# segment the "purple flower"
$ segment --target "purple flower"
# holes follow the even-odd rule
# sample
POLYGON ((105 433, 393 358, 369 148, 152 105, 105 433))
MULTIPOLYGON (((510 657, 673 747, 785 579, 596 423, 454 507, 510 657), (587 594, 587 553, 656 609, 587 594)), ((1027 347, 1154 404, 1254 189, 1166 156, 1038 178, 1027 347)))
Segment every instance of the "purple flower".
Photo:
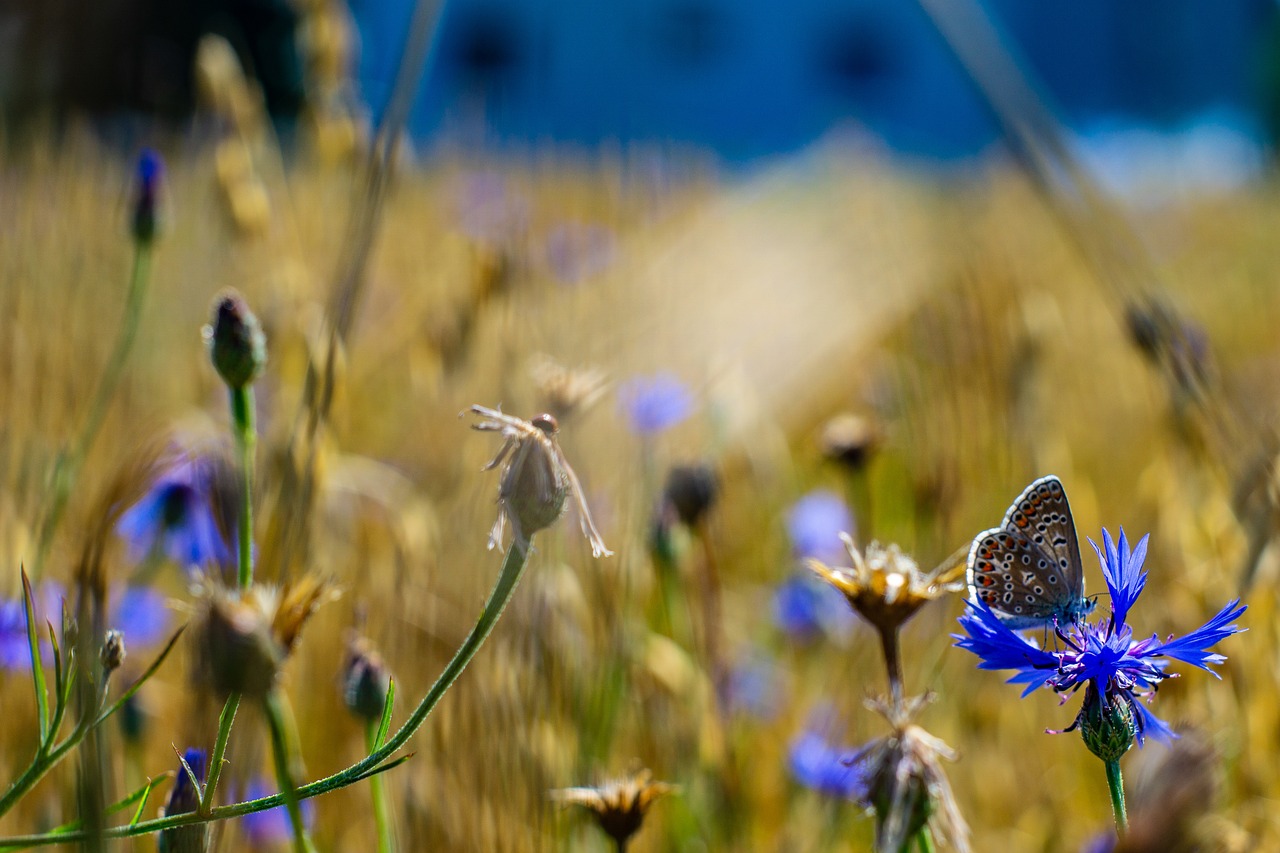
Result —
POLYGON ((810 573, 795 573, 781 584, 773 594, 773 620, 789 636, 804 643, 823 635, 829 635, 838 639, 846 637, 856 624, 856 618, 841 594, 833 587, 820 581, 810 573))
POLYGON ((651 435, 665 430, 685 420, 694 410, 694 400, 687 387, 672 374, 663 372, 649 376, 637 376, 623 383, 618 390, 620 408, 628 418, 633 431, 642 435, 651 435))
POLYGON ((811 558, 830 563, 838 563, 846 554, 846 549, 840 537, 841 532, 855 535, 855 521, 849 508, 839 496, 827 490, 816 490, 807 494, 793 505, 787 516, 787 528, 795 556, 800 559, 811 558))
POLYGON ((1125 620, 1146 583, 1146 572, 1142 570, 1148 536, 1130 551, 1123 529, 1117 544, 1104 529, 1102 550, 1093 541, 1111 597, 1111 615, 1094 623, 1083 620, 1056 629, 1061 648, 1046 651, 1002 623, 985 605, 972 603, 959 621, 967 634, 953 636, 958 646, 980 656, 979 669, 1015 671, 1009 682, 1025 684, 1024 696, 1043 686, 1065 695, 1087 685, 1085 705, 1068 731, 1082 725, 1088 727, 1093 719, 1124 719, 1140 746, 1148 735, 1164 741, 1176 736, 1165 722, 1154 716, 1139 699, 1149 699, 1163 680, 1174 676, 1165 670, 1172 658, 1212 672, 1210 666, 1223 663, 1226 657, 1208 650, 1217 642, 1244 629, 1233 624, 1247 608, 1234 599, 1204 625, 1181 638, 1160 639, 1155 635, 1138 641, 1125 620))
POLYGON ((505 177, 498 172, 481 171, 465 175, 455 190, 455 206, 458 223, 462 231, 477 241, 494 244, 507 242, 525 229, 529 216, 529 203, 524 197, 512 191, 505 177))
POLYGON ((613 233, 606 227, 598 224, 564 223, 551 230, 546 239, 545 246, 546 263, 557 279, 564 284, 573 285, 600 274, 611 265, 616 254, 616 243, 613 233))
POLYGON ((726 706, 735 712, 743 712, 765 720, 774 719, 787 692, 779 668, 774 662, 762 656, 753 655, 736 664, 731 670, 724 688, 726 706))
MULTIPOLYGON (((245 815, 241 820, 241 829, 249 846, 256 848, 268 847, 292 838, 292 828, 286 806, 282 805, 274 808, 245 815)), ((264 798, 275 793, 262 779, 251 781, 243 799, 248 800, 264 798)), ((303 820, 308 826, 314 821, 314 805, 307 799, 300 802, 303 820)))
MULTIPOLYGON (((20 595, 15 598, 0 600, 0 670, 30 671, 31 663, 24 598, 20 595)), ((61 609, 64 590, 59 584, 45 583, 33 592, 34 613, 38 632, 37 636, 41 638, 40 650, 43 661, 49 662, 52 650, 47 638, 46 620, 52 621, 56 629, 61 624, 61 609)))
POLYGON ((789 752, 789 764, 792 775, 800 784, 829 796, 856 801, 866 801, 868 794, 868 782, 861 762, 862 750, 834 747, 822 736, 811 730, 802 734, 792 742, 789 752))
POLYGON ((108 627, 123 632, 126 640, 131 648, 151 645, 167 639, 171 616, 166 596, 151 587, 136 586, 120 590, 114 598, 108 627))
POLYGON ((116 527, 118 533, 127 543, 131 560, 137 562, 161 554, 186 567, 228 564, 232 561, 232 554, 217 525, 213 511, 212 477, 207 465, 195 459, 183 457, 161 474, 142 498, 122 515, 116 527))

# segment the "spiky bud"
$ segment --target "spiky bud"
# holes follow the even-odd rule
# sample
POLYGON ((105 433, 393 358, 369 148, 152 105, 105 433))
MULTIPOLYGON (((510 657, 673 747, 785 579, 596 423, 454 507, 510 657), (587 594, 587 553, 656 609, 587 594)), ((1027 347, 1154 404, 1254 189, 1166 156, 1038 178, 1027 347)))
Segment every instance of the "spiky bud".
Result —
POLYGON ((267 359, 265 336, 259 322, 241 295, 234 291, 228 291, 216 301, 211 323, 204 328, 204 336, 208 345, 212 363, 220 376, 229 388, 235 390, 249 385, 261 374, 267 359))
POLYGON ((1107 695, 1099 692, 1094 683, 1090 682, 1087 688, 1083 705, 1076 721, 1086 747, 1104 762, 1118 761, 1131 747, 1134 741, 1138 722, 1128 694, 1124 692, 1107 695))
POLYGON ((126 657, 126 651, 123 632, 114 629, 107 632, 100 652, 100 660, 104 674, 109 675, 121 666, 126 657))

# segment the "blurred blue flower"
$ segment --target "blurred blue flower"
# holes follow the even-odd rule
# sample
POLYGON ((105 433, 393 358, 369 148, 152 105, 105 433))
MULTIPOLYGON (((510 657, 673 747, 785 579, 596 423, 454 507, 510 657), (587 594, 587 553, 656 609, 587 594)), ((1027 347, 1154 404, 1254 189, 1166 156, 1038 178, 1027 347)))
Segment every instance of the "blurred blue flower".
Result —
POLYGON ((454 192, 456 220, 464 233, 481 243, 500 244, 509 241, 525 229, 529 218, 529 203, 524 197, 512 190, 506 177, 496 171, 478 171, 464 175, 454 192))
MULTIPOLYGON (((19 594, 16 598, 0 600, 0 670, 30 671, 31 666, 24 598, 19 594)), ((46 662, 51 659, 52 648, 47 639, 46 619, 57 627, 61 624, 61 610, 64 591, 60 585, 53 583, 44 583, 33 592, 33 602, 42 658, 46 662)))
POLYGON ((573 285, 602 273, 613 263, 616 253, 616 241, 612 231, 603 225, 578 223, 563 223, 553 228, 547 237, 545 244, 546 263, 553 274, 561 283, 573 285))
POLYGON ((774 662, 762 656, 753 655, 736 663, 730 671, 724 690, 725 705, 730 711, 746 713, 761 719, 769 720, 776 716, 787 693, 782 682, 782 673, 774 662))
POLYGON ((618 390, 619 407, 627 417, 632 431, 642 435, 657 434, 683 421, 692 413, 695 404, 689 389, 672 374, 663 372, 648 376, 635 377, 621 384, 618 390))
POLYGON ((794 574, 777 587, 773 600, 773 615, 775 623, 791 638, 801 641, 810 641, 824 635, 839 639, 846 637, 856 624, 856 618, 844 598, 834 587, 820 581, 809 572, 794 574))
POLYGON ((953 636, 958 646, 980 656, 979 669, 1015 671, 1009 682, 1027 684, 1023 697, 1046 685, 1058 693, 1069 693, 1088 685, 1085 705, 1067 732, 1080 726, 1086 713, 1118 709, 1133 721, 1133 736, 1140 746, 1148 735, 1164 741, 1176 736, 1165 722, 1154 716, 1139 699, 1152 697, 1161 681, 1174 676, 1165 671, 1171 658, 1208 670, 1227 658, 1208 649, 1226 637, 1244 630, 1233 624, 1247 608, 1234 599, 1204 625, 1181 638, 1161 640, 1155 635, 1135 642, 1132 628, 1125 621, 1131 608, 1143 590, 1147 575, 1142 569, 1149 537, 1144 537, 1131 552, 1122 529, 1118 546, 1104 529, 1102 549, 1090 541, 1098 555, 1111 599, 1111 615, 1094 623, 1082 621, 1056 629, 1062 646, 1052 651, 1039 648, 1031 640, 1007 627, 985 605, 971 604, 959 621, 967 634, 953 636))
POLYGON ((116 527, 118 534, 127 542, 130 560, 137 562, 161 553, 187 568, 231 563, 232 554, 218 527, 213 513, 211 477, 205 466, 190 458, 181 458, 159 476, 145 495, 122 515, 116 527))
POLYGON ((863 765, 860 761, 864 751, 858 749, 834 747, 822 736, 811 730, 802 734, 792 742, 789 752, 789 764, 792 775, 802 785, 829 796, 862 802, 868 798, 868 779, 863 765))
MULTIPOLYGON (((292 838, 292 831, 287 808, 283 805, 274 808, 245 815, 241 820, 241 828, 248 845, 255 848, 269 847, 292 838)), ((277 792, 260 778, 249 783, 245 796, 246 800, 257 799, 273 795, 277 792)), ((310 827, 314 818, 314 807, 310 800, 303 800, 300 804, 304 823, 310 827)))
POLYGON ((807 494, 794 504, 787 515, 787 527, 794 555, 799 559, 811 558, 830 563, 837 563, 846 556, 846 549, 840 537, 841 532, 856 536, 855 522, 852 513, 846 503, 832 491, 816 490, 807 494))
POLYGON ((114 597, 108 627, 122 631, 131 649, 151 645, 167 639, 172 615, 167 604, 167 597, 153 588, 140 586, 135 586, 119 590, 114 597))

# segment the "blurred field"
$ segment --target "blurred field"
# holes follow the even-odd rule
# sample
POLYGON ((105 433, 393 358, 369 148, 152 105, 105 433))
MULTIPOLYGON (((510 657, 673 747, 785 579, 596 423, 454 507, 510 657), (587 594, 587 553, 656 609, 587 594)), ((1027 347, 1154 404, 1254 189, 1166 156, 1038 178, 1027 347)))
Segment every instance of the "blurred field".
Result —
MULTIPOLYGON (((363 731, 344 709, 338 687, 345 629, 363 623, 397 675, 399 709, 417 701, 472 624, 500 562, 485 546, 497 479, 478 470, 498 448, 457 416, 473 402, 529 417, 544 405, 531 371, 537 355, 602 371, 614 384, 595 407, 565 420, 561 436, 614 557, 594 562, 571 517, 538 538, 529 575, 492 639, 413 742, 414 759, 387 777, 403 850, 607 850, 586 818, 548 802, 548 789, 594 782, 639 761, 683 792, 656 804, 633 850, 803 851, 868 849, 872 821, 795 783, 787 770, 787 746, 823 708, 840 723, 827 733, 853 745, 885 732, 861 701, 885 688, 875 635, 860 627, 847 639, 790 640, 771 619, 773 590, 797 569, 783 520, 794 501, 819 486, 853 496, 861 540, 894 541, 929 567, 993 524, 1032 477, 1054 472, 1066 483, 1082 538, 1122 525, 1134 539, 1150 530, 1150 584, 1132 619, 1146 634, 1189 631, 1236 595, 1246 540, 1230 508, 1237 478, 1268 445, 1277 396, 1276 196, 1271 186, 1229 197, 1195 198, 1134 214, 1173 304, 1205 329, 1218 380, 1206 409, 1182 403, 1125 335, 1126 294, 1099 285, 1024 181, 999 167, 956 176, 903 173, 861 149, 833 145, 751 177, 722 178, 700 161, 632 152, 596 160, 531 156, 481 164, 462 153, 400 168, 389 200, 319 455, 320 493, 305 569, 337 580, 345 594, 310 623, 286 674, 310 779, 362 757, 363 731), (724 582, 726 648, 731 659, 773 661, 775 714, 716 713, 692 602, 665 625, 646 538, 665 467, 688 460, 712 461, 723 477, 708 536, 724 582), (615 383, 656 370, 671 370, 694 390, 699 409, 686 423, 644 441, 616 408, 615 383), (875 418, 885 438, 861 483, 821 458, 817 437, 824 420, 845 409, 875 418)), ((304 152, 284 167, 268 146, 171 141, 163 232, 135 353, 54 543, 47 576, 67 583, 116 483, 140 495, 139 463, 178 428, 226 431, 226 402, 199 339, 213 296, 227 285, 241 289, 265 323, 272 361, 257 389, 260 422, 258 539, 268 535, 282 449, 294 429, 308 353, 317 341, 357 179, 346 161, 304 152)), ((116 332, 129 262, 127 157, 73 131, 56 144, 11 146, 0 153, 0 551, 6 596, 17 595, 56 453, 72 438, 116 332)), ((948 770, 976 850, 1073 851, 1111 823, 1102 769, 1074 735, 1043 734, 1069 725, 1079 704, 1039 694, 1027 699, 950 645, 959 598, 925 609, 904 635, 907 689, 939 694, 920 722, 962 754, 948 770)), ((1267 552, 1220 682, 1197 672, 1162 689, 1152 711, 1205 732, 1221 757, 1221 799, 1212 806, 1222 850, 1277 848, 1280 634, 1275 618, 1276 566, 1267 552)), ((187 660, 173 660, 142 693, 148 720, 139 754, 112 746, 116 789, 174 765, 172 748, 212 741, 219 706, 190 683, 187 660)), ((365 785, 314 800, 316 840, 323 850, 369 850, 374 826, 365 785)), ((27 675, 0 674, 0 776, 12 777, 29 754, 34 722, 27 675)), ((71 761, 0 825, 5 834, 38 831, 70 818, 71 761)), ((270 766, 260 718, 242 715, 228 773, 240 780, 270 766)), ((184 619, 185 580, 171 567, 157 580, 184 619)), ((114 536, 105 559, 113 578, 130 570, 114 536)), ((682 539, 686 582, 702 554, 682 539)), ((1094 557, 1085 547, 1089 589, 1103 588, 1094 557)), ((241 849, 229 825, 220 849, 241 849)))

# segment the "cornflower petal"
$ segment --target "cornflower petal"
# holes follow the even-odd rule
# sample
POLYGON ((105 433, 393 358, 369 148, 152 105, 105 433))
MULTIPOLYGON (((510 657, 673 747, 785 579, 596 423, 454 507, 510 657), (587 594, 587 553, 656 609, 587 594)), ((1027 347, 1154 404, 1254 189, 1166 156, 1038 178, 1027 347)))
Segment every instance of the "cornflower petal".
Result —
POLYGON ((973 653, 980 658, 979 668, 990 670, 1016 670, 1015 674, 1008 682, 1028 684, 1022 695, 1026 696, 1052 679, 1059 664, 1058 658, 1035 645, 1031 640, 1009 628, 985 605, 970 602, 966 611, 959 620, 967 635, 953 635, 957 646, 973 653))
POLYGON ((1118 548, 1105 527, 1102 534, 1104 548, 1100 550, 1096 543, 1088 539, 1097 554, 1111 597, 1111 607, 1114 623, 1119 624, 1125 622, 1129 611, 1145 587, 1147 573, 1141 569, 1147 552, 1149 535, 1143 537, 1130 553, 1125 533, 1121 527, 1118 548))
POLYGON ((1227 659, 1222 654, 1209 652, 1208 648, 1228 636, 1248 630, 1233 624, 1247 608, 1236 599, 1227 604, 1223 609, 1203 626, 1182 637, 1153 645, 1145 654, 1150 655, 1161 655, 1179 660, 1206 670, 1216 677, 1221 677, 1209 667, 1223 663, 1227 659))

